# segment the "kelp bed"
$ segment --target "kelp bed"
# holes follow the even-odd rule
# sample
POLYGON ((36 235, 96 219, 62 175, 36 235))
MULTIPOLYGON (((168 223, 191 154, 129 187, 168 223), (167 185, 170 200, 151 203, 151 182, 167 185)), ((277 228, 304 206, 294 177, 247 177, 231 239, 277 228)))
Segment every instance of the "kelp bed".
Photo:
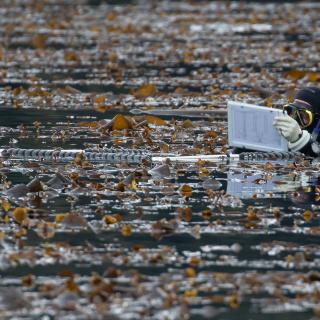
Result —
MULTIPOLYGON (((149 157, 137 164, 90 162, 79 153, 74 161, 2 158, 0 165, 1 183, 0 258, 0 319, 206 319, 317 319, 320 315, 319 199, 320 191, 317 182, 319 163, 315 160, 299 157, 289 161, 283 160, 209 163, 202 161, 193 164, 153 163, 149 157)), ((292 97, 295 87, 318 84, 319 16, 319 3, 254 3, 191 1, 126 1, 113 3, 81 0, 60 1, 2 0, 0 6, 0 105, 2 112, 0 132, 2 148, 74 149, 85 148, 95 152, 110 151, 124 154, 130 150, 142 155, 167 155, 226 154, 227 147, 226 119, 187 113, 186 109, 225 111, 227 98, 278 107, 292 97)))

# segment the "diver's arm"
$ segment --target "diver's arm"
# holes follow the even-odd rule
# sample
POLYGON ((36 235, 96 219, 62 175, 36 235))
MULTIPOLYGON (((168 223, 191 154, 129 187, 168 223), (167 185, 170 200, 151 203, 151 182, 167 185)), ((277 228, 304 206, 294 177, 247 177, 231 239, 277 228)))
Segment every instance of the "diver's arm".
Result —
POLYGON ((287 115, 282 115, 284 116, 275 117, 274 126, 279 131, 281 135, 285 137, 288 142, 288 146, 290 151, 298 151, 303 153, 306 155, 315 157, 319 155, 313 151, 312 146, 311 134, 306 130, 302 130, 296 120, 287 115))

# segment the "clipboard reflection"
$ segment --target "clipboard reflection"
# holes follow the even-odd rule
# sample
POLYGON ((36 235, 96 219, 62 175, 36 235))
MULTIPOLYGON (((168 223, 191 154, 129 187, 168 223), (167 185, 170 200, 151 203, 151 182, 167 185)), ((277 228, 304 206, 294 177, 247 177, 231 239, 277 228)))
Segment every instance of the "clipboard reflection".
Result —
POLYGON ((266 175, 258 174, 248 175, 244 173, 236 173, 228 172, 227 175, 227 181, 226 192, 231 195, 244 199, 253 197, 253 195, 266 195, 271 192, 273 193, 284 192, 295 192, 298 188, 307 186, 310 182, 309 176, 300 176, 294 179, 287 176, 286 177, 274 175, 266 177, 266 175))

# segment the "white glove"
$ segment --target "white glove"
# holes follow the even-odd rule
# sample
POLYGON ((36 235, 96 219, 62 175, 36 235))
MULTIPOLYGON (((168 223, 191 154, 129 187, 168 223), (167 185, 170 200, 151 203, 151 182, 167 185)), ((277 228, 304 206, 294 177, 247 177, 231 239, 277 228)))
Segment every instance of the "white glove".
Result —
POLYGON ((280 133, 285 139, 291 143, 296 142, 299 138, 302 132, 302 131, 297 121, 291 117, 287 115, 282 115, 284 116, 278 116, 274 118, 273 126, 274 124, 274 126, 280 133))

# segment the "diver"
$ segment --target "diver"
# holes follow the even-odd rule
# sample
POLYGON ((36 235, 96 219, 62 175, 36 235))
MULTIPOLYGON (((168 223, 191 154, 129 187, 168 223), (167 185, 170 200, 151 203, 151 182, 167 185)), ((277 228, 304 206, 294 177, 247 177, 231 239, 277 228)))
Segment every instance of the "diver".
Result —
POLYGON ((320 131, 320 89, 313 87, 307 87, 300 90, 295 94, 294 101, 284 106, 283 110, 287 112, 282 116, 275 117, 273 125, 288 142, 289 150, 292 151, 298 151, 308 156, 316 157, 320 155, 320 139, 319 135, 320 131))

